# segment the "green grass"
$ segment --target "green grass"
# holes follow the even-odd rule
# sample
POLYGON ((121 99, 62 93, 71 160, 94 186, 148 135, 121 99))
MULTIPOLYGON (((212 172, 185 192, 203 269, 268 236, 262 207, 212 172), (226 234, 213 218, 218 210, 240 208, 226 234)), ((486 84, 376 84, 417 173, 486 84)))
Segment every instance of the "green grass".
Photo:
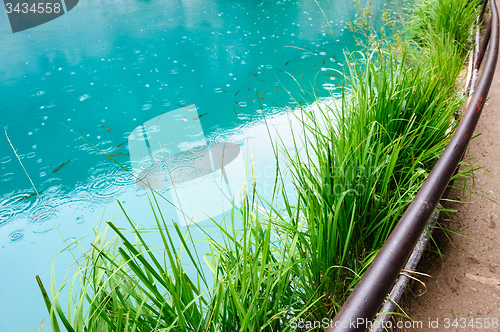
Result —
POLYGON ((427 39, 430 34, 447 34, 451 39, 457 48, 463 53, 468 52, 471 32, 476 28, 474 23, 477 18, 479 11, 480 2, 476 0, 472 2, 440 0, 422 0, 417 3, 414 10, 410 14, 408 30, 415 39, 424 45, 432 47, 433 43, 427 39))
POLYGON ((297 149, 303 149, 299 155, 288 155, 286 168, 290 169, 299 199, 292 201, 278 185, 274 191, 285 204, 281 209, 274 208, 255 192, 246 193, 219 225, 224 240, 218 241, 207 235, 212 251, 204 258, 211 268, 213 279, 205 276, 188 229, 185 233, 177 226, 169 232, 153 190, 149 197, 163 248, 151 248, 143 238, 144 231, 123 212, 130 226, 128 233, 109 222, 101 233, 97 231, 90 250, 82 249, 83 257, 76 263, 76 271, 58 287, 53 279, 50 286, 52 298, 44 296, 49 309, 53 331, 59 331, 60 325, 69 331, 292 331, 292 318, 317 321, 334 316, 364 272, 419 189, 449 140, 457 122, 452 118, 464 100, 456 89, 456 81, 464 62, 464 51, 468 46, 468 34, 474 27, 474 16, 477 12, 477 2, 444 0, 434 1, 425 0, 419 4, 408 24, 415 38, 392 44, 386 40, 371 40, 370 49, 347 56, 341 102, 332 109, 318 102, 321 112, 314 113, 304 109, 300 121, 306 134, 303 140, 296 138, 297 149), (65 287, 70 293, 67 309, 61 309, 59 297, 65 287), (197 269, 196 277, 188 276, 184 269, 185 263, 197 269), (173 244, 181 241, 180 250, 173 244))
POLYGON ((307 146, 314 147, 310 159, 293 163, 295 179, 299 187, 299 205, 308 226, 305 233, 308 237, 303 246, 311 258, 308 279, 302 286, 309 289, 303 301, 313 301, 321 297, 310 313, 315 320, 333 316, 374 255, 384 242, 425 179, 439 154, 447 144, 449 136, 447 130, 454 127, 452 116, 461 103, 461 98, 455 93, 454 84, 446 86, 449 77, 457 75, 462 63, 454 52, 429 52, 426 57, 404 48, 398 56, 388 49, 386 54, 383 50, 375 51, 366 59, 364 69, 354 65, 348 68, 350 98, 345 98, 341 110, 323 110, 334 115, 336 119, 321 131, 316 130, 318 121, 313 119, 309 129, 316 133, 307 146), (447 64, 437 71, 434 64, 447 64))

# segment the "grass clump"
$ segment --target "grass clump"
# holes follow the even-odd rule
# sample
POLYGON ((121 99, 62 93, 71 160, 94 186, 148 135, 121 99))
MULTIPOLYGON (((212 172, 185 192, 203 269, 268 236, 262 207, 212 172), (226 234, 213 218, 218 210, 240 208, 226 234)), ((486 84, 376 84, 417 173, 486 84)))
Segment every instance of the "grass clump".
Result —
POLYGON ((417 3, 414 9, 410 13, 410 17, 408 27, 410 34, 423 45, 430 47, 434 46, 432 35, 448 35, 450 39, 463 54, 469 51, 470 35, 473 29, 477 28, 475 22, 479 13, 481 1, 475 0, 469 2, 465 1, 431 0, 422 0, 417 3))
POLYGON ((306 146, 313 147, 308 160, 300 160, 293 163, 295 180, 299 188, 299 207, 308 226, 304 233, 308 236, 302 244, 311 260, 307 268, 308 280, 301 286, 309 290, 303 301, 312 302, 321 298, 310 312, 314 320, 330 317, 335 313, 387 237, 422 184, 437 158, 448 142, 450 129, 455 126, 452 116, 462 102, 461 97, 456 93, 454 85, 446 85, 448 76, 456 76, 461 68, 462 61, 457 61, 456 53, 440 53, 431 50, 424 57, 407 46, 398 54, 394 54, 389 48, 376 50, 365 59, 363 68, 357 65, 349 66, 348 78, 350 97, 344 99, 340 109, 323 111, 333 114, 334 120, 320 131, 315 118, 309 128, 314 134, 306 146), (448 64, 438 71, 434 64, 448 64))
POLYGON ((297 138, 298 155, 286 155, 298 196, 297 200, 290 200, 285 191, 276 185, 275 192, 285 204, 281 210, 258 199, 258 193, 244 194, 218 227, 223 236, 221 241, 208 237, 212 251, 205 259, 213 274, 212 279, 205 275, 190 236, 177 226, 169 230, 159 208, 155 193, 151 192, 151 206, 163 245, 161 249, 150 248, 136 224, 124 212, 133 232, 126 234, 111 222, 103 233, 97 233, 91 249, 85 252, 76 272, 68 282, 70 293, 68 309, 64 314, 59 303, 61 291, 52 283, 52 300, 49 304, 53 331, 59 331, 55 315, 68 331, 258 331, 320 330, 327 319, 333 318, 412 200, 448 142, 457 123, 452 117, 464 100, 456 89, 456 81, 464 62, 464 52, 477 10, 477 2, 442 0, 425 0, 417 5, 417 15, 409 23, 415 40, 401 40, 395 45, 386 40, 373 39, 369 49, 347 56, 341 101, 332 108, 318 102, 320 113, 303 109, 302 130, 307 133, 302 142, 297 138), (195 280, 185 271, 187 265, 197 270, 195 280), (109 228, 116 234, 108 239, 109 228))

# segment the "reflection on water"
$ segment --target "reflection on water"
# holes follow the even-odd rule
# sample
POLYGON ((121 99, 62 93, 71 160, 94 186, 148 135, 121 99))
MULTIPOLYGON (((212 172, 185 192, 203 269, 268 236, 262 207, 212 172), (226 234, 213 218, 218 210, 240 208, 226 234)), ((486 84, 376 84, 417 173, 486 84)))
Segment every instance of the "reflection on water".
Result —
MULTIPOLYGON (((215 216, 230 208, 230 198, 239 193, 242 165, 247 165, 252 148, 256 172, 261 174, 260 193, 270 192, 274 174, 274 157, 267 127, 260 121, 265 113, 281 130, 285 141, 291 141, 287 117, 271 117, 306 101, 336 93, 340 79, 335 70, 342 71, 342 46, 353 49, 352 36, 343 28, 350 17, 344 3, 325 0, 318 0, 326 17, 322 15, 314 1, 222 1, 218 0, 146 1, 127 0, 117 1, 83 0, 69 13, 44 25, 11 35, 7 19, 0 19, 0 96, 0 126, 6 130, 39 194, 37 196, 6 139, 0 142, 0 264, 3 272, 0 276, 0 330, 29 331, 36 329, 46 313, 33 276, 38 273, 48 285, 51 261, 56 254, 75 239, 88 244, 98 221, 124 215, 116 201, 120 202, 133 219, 140 223, 147 223, 150 217, 146 189, 137 186, 137 176, 146 169, 150 176, 164 171, 165 186, 157 189, 168 201, 162 201, 166 216, 179 219, 179 208, 204 227, 207 214, 215 216), (181 126, 199 116, 191 131, 179 126, 182 137, 171 136, 163 141, 165 150, 158 152, 158 134, 171 127, 160 125, 172 115, 181 126), (196 116, 169 113, 176 109, 196 103, 196 116), (154 148, 135 156, 133 144, 146 144, 154 148), (230 157, 226 152, 236 153, 235 157, 221 168, 218 162, 230 157), (218 193, 209 196, 192 188, 203 188, 218 193), (166 176, 165 165, 172 166, 169 170, 172 179, 166 176), (134 128, 152 122, 138 133, 134 128), (175 184, 176 194, 172 195, 171 183, 175 184), (210 171, 199 177, 202 168, 210 171), (19 312, 31 312, 21 318, 19 312)), ((57 260, 62 276, 75 259, 66 250, 57 260)), ((374 1, 374 8, 383 7, 385 2, 374 1)))
POLYGON ((224 213, 231 207, 233 198, 239 201, 238 194, 241 188, 245 186, 245 167, 238 144, 230 142, 208 142, 205 136, 199 119, 208 113, 199 115, 196 105, 188 105, 153 118, 135 128, 129 136, 128 142, 133 173, 138 187, 145 189, 157 190, 166 189, 167 191, 165 199, 171 203, 176 212, 176 218, 172 220, 183 227, 224 213), (216 179, 221 179, 219 184, 216 179), (222 193, 220 199, 218 193, 222 193))
MULTIPOLYGON (((120 145, 138 124, 184 105, 196 103, 202 115, 200 121, 202 129, 192 136, 237 128, 260 118, 261 107, 269 114, 280 112, 288 105, 295 105, 299 99, 312 99, 302 93, 307 91, 325 96, 335 89, 336 79, 320 69, 341 69, 336 60, 342 58, 341 46, 350 46, 351 36, 343 29, 349 13, 331 1, 319 1, 327 19, 322 17, 315 3, 311 1, 285 1, 256 3, 245 1, 228 3, 219 1, 144 2, 131 1, 83 1, 65 16, 41 26, 16 34, 1 34, 0 71, 3 83, 0 89, 2 97, 0 122, 19 151, 19 156, 39 191, 57 205, 63 204, 66 197, 86 191, 91 200, 104 202, 115 197, 131 179, 101 153, 116 155, 113 159, 127 168, 127 145, 120 145), (39 190, 57 180, 59 187, 48 191, 39 190), (72 161, 54 173, 57 167, 68 160, 72 161), (299 88, 292 75, 303 85, 299 88), (329 26, 336 36, 329 36, 329 26), (75 131, 81 138, 66 127, 75 131)), ((24 210, 36 207, 37 196, 18 203, 16 199, 35 193, 7 143, 0 144, 0 224, 4 225, 23 217, 24 210)), ((7 22, 1 21, 0 29, 7 29, 7 22)))

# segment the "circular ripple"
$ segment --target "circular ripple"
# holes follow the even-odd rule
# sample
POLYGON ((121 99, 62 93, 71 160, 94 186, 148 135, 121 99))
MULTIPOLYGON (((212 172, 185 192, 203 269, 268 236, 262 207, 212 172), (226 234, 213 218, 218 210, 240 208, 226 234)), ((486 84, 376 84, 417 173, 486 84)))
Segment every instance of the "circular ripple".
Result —
POLYGON ((160 131, 160 127, 155 125, 150 127, 149 128, 148 133, 152 133, 160 131))
POLYGON ((24 197, 32 193, 24 193, 14 194, 10 193, 0 198, 0 226, 7 223, 11 220, 17 215, 29 210, 32 205, 33 200, 38 199, 34 197, 20 201, 19 200, 24 197))
POLYGON ((62 192, 61 188, 62 190, 63 185, 61 182, 60 184, 56 184, 51 186, 46 185, 46 189, 44 189, 44 192, 52 197, 55 195, 60 195, 62 192))
POLYGON ((207 150, 208 148, 207 144, 196 144, 191 146, 190 149, 193 153, 200 152, 207 150))
POLYGON ((34 309, 36 308, 36 304, 40 301, 40 295, 35 292, 32 293, 32 294, 26 297, 23 297, 24 304, 23 308, 26 316, 29 317, 34 314, 33 313, 34 309))
POLYGON ((9 234, 10 242, 12 243, 20 241, 24 238, 24 229, 20 229, 22 230, 17 230, 9 234))
POLYGON ((142 188, 138 188, 136 191, 135 195, 138 197, 141 197, 147 194, 147 190, 142 188))
POLYGON ((24 210, 23 206, 29 205, 30 200, 35 199, 37 198, 35 196, 29 197, 31 198, 23 199, 23 198, 34 193, 35 192, 26 191, 24 192, 20 192, 15 194, 13 193, 4 196, 4 197, 0 202, 0 206, 14 206, 23 210, 24 210))
POLYGON ((49 223, 45 223, 41 224, 36 224, 32 227, 31 228, 32 232, 38 234, 44 234, 50 232, 54 227, 49 223))
POLYGON ((51 205, 47 205, 45 206, 39 206, 30 211, 29 216, 29 229, 34 233, 43 234, 48 232, 54 228, 54 224, 50 218, 54 218, 56 211, 55 207, 51 205))
POLYGON ((92 170, 84 189, 88 190, 92 197, 100 199, 103 199, 115 197, 120 193, 124 191, 126 187, 135 183, 134 178, 130 175, 122 170, 116 168, 110 169, 97 168, 92 170))
MULTIPOLYGON (((172 153, 168 150, 157 150, 152 154, 153 160, 157 161, 158 162, 168 161, 173 157, 172 153)), ((147 161, 150 162, 150 161, 151 160, 147 161)))
POLYGON ((65 249, 62 251, 70 250, 74 249, 77 245, 77 241, 76 237, 71 237, 64 240, 65 245, 65 249))
POLYGON ((114 196, 119 193, 120 187, 114 184, 114 180, 112 176, 104 176, 93 179, 90 184, 89 188, 96 197, 101 197, 105 198, 114 196))
POLYGON ((47 250, 44 246, 38 245, 28 244, 23 246, 12 254, 10 257, 10 262, 16 266, 17 270, 22 270, 27 269, 38 264, 42 260, 46 254, 47 250))
POLYGON ((81 224, 85 222, 85 218, 84 215, 80 215, 82 216, 78 216, 76 219, 76 223, 78 224, 81 224))
POLYGON ((45 191, 49 188, 54 187, 58 187, 62 184, 59 184, 63 181, 61 179, 56 177, 52 177, 43 182, 40 186, 40 191, 45 191))
POLYGON ((3 281, 0 285, 0 294, 2 294, 2 296, 0 296, 0 305, 6 304, 12 301, 13 299, 14 292, 18 293, 19 279, 17 278, 15 279, 7 280, 3 280, 3 281))
POLYGON ((10 156, 7 156, 3 157, 1 160, 0 158, 0 163, 7 163, 11 161, 11 157, 10 156))
POLYGON ((140 168, 136 171, 141 171, 147 169, 151 166, 152 163, 151 158, 144 158, 140 160, 135 164, 138 164, 138 168, 140 168))
POLYGON ((114 176, 115 181, 120 187, 131 185, 135 182, 134 177, 130 174, 123 171, 118 171, 114 176))
POLYGON ((136 140, 141 141, 149 140, 151 137, 151 135, 150 134, 146 134, 146 136, 142 135, 137 135, 135 138, 136 140))
POLYGON ((7 173, 5 174, 0 176, 0 182, 6 182, 11 180, 14 176, 14 174, 12 173, 7 173))
POLYGON ((328 90, 328 91, 335 90, 336 88, 336 86, 334 84, 330 83, 326 83, 322 85, 323 89, 328 90))
POLYGON ((0 226, 2 226, 8 223, 13 218, 16 213, 16 212, 13 208, 9 207, 0 207, 0 226))
POLYGON ((55 210, 53 206, 47 205, 45 207, 41 206, 34 209, 29 213, 29 223, 31 224, 36 223, 38 224, 43 223, 50 220, 51 216, 55 213, 55 210))

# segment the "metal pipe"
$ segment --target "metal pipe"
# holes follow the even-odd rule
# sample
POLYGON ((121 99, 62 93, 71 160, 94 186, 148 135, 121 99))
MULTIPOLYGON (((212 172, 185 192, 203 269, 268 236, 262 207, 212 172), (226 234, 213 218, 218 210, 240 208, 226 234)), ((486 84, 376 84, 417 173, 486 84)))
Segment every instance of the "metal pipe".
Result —
POLYGON ((488 2, 487 0, 483 0, 482 6, 478 19, 479 19, 478 22, 479 23, 482 21, 486 8, 488 2))
MULTIPOLYGON (((375 318, 378 323, 374 323, 370 329, 370 332, 382 332, 384 326, 387 326, 387 322, 391 319, 392 315, 390 312, 394 312, 405 290, 412 275, 411 271, 404 274, 401 274, 392 289, 383 307, 379 311, 379 315, 375 318)), ((414 270, 418 264, 432 233, 434 226, 439 215, 439 212, 435 211, 427 224, 426 229, 421 235, 416 245, 411 254, 409 259, 404 268, 407 271, 414 270)), ((475 70, 479 70, 482 61, 487 47, 491 32, 491 20, 484 35, 479 52, 476 56, 476 60, 473 67, 475 70)), ((470 74, 472 66, 472 61, 469 62, 468 80, 470 80, 470 74)), ((474 91, 476 82, 471 86, 474 91)), ((473 54, 471 51, 470 53, 471 57, 473 54)), ((455 173, 459 172, 457 167, 457 169, 455 173)), ((463 94, 467 94, 466 90, 463 94)))
POLYGON ((474 66, 475 69, 479 69, 481 64, 490 38, 491 32, 491 20, 488 25, 487 29, 483 38, 482 44, 475 63, 474 66))
POLYGON ((477 19, 477 26, 475 48, 476 49, 475 56, 475 60, 472 77, 471 86, 469 93, 469 97, 474 91, 477 83, 479 71, 479 68, 487 46, 488 44, 491 31, 491 20, 487 30, 483 39, 483 42, 480 48, 480 24, 482 23, 482 19, 484 14, 486 1, 484 1, 482 9, 480 14, 477 19))
POLYGON ((493 77, 496 66, 498 54, 498 13, 495 0, 490 0, 492 16, 491 44, 488 52, 488 56, 483 73, 476 90, 451 140, 425 182, 370 266, 341 309, 329 325, 326 331, 364 331, 372 320, 383 302, 404 265, 431 215, 438 203, 466 150, 484 105, 493 77))
POLYGON ((388 322, 392 316, 391 312, 395 312, 397 304, 400 300, 413 274, 411 271, 415 270, 420 260, 431 237, 432 232, 439 216, 439 211, 434 211, 429 221, 426 226, 426 228, 422 233, 404 268, 405 272, 400 275, 389 296, 381 310, 379 311, 380 315, 376 317, 376 321, 372 326, 369 332, 381 332, 385 331, 384 327, 388 326, 388 322))

